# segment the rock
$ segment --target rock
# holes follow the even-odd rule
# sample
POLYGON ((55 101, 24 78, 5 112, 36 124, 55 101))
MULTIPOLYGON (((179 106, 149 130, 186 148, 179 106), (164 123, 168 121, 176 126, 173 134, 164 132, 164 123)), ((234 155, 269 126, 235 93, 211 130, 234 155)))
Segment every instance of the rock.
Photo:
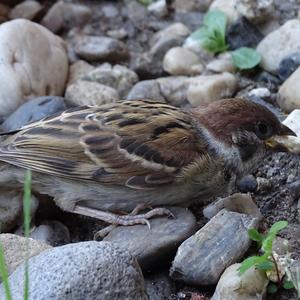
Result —
POLYGON ((258 223, 256 219, 246 215, 228 211, 223 209, 215 216, 203 227, 192 236, 183 242, 178 249, 170 271, 170 275, 174 280, 182 281, 187 284, 196 285, 209 285, 216 284, 225 268, 237 261, 245 254, 251 243, 247 231, 249 228, 256 227, 258 223))
POLYGON ((106 103, 110 103, 119 100, 119 96, 116 90, 108 86, 103 85, 95 82, 83 81, 78 81, 73 84, 67 87, 65 95, 66 100, 68 100, 71 104, 76 105, 100 105, 106 103))
POLYGON ((238 19, 239 15, 239 14, 235 7, 236 3, 237 0, 214 0, 211 5, 210 4, 209 10, 219 10, 223 12, 227 17, 229 23, 231 23, 238 19))
POLYGON ((225 73, 213 75, 208 75, 198 76, 190 79, 190 83, 187 92, 187 99, 194 108, 200 105, 207 105, 212 102, 224 98, 231 97, 237 88, 237 80, 235 76, 230 73, 225 72, 225 73))
POLYGON ((161 102, 165 102, 165 100, 162 94, 161 93, 160 85, 158 81, 156 80, 143 80, 145 81, 141 81, 134 85, 127 96, 128 101, 129 100, 140 99, 144 98, 153 100, 161 102))
POLYGON ((258 97, 263 99, 264 98, 270 98, 271 94, 270 90, 267 88, 256 88, 254 89, 253 89, 248 92, 248 96, 251 98, 252 97, 258 97))
POLYGON ((263 36, 255 25, 248 21, 245 17, 241 17, 231 24, 228 29, 226 37, 227 38, 227 42, 229 46, 229 49, 234 50, 242 47, 246 47, 255 48, 259 42, 263 39, 263 36), (243 33, 248 33, 246 34, 243 33))
POLYGON ((232 55, 228 52, 226 52, 221 54, 215 59, 214 59, 207 64, 206 66, 207 70, 217 73, 221 73, 225 72, 234 73, 236 72, 236 68, 233 64, 231 56, 232 55))
POLYGON ((148 7, 148 11, 154 15, 158 17, 164 17, 168 15, 168 10, 166 2, 166 0, 158 0, 158 1, 151 3, 148 7))
POLYGON ((190 31, 184 24, 177 22, 167 27, 153 35, 153 36, 150 41, 150 46, 152 47, 160 40, 166 39, 166 38, 171 36, 180 38, 183 40, 191 33, 190 31))
POLYGON ((239 181, 238 179, 237 186, 238 190, 243 193, 254 192, 256 191, 258 185, 257 184, 256 180, 254 176, 250 174, 243 176, 239 181))
POLYGON ((192 51, 185 48, 177 47, 172 48, 165 54, 163 62, 163 67, 165 71, 172 75, 193 75, 200 74, 203 70, 203 66, 198 56, 192 51))
MULTIPOLYGON (((29 299, 70 299, 74 300, 85 299, 120 299, 144 300, 148 299, 144 290, 144 279, 138 264, 128 251, 119 248, 110 243, 89 241, 91 242, 86 242, 71 244, 54 248, 29 259, 29 299)), ((13 299, 23 299, 24 281, 24 265, 20 265, 16 270, 9 278, 12 295, 13 299)), ((4 290, 2 284, 0 290, 1 298, 4 298, 4 290)))
POLYGON ((250 21, 254 23, 259 23, 268 20, 272 15, 275 11, 274 0, 236 0, 236 6, 235 4, 236 9, 239 13, 245 17, 250 21))
POLYGON ((145 286, 147 294, 149 298, 149 300, 156 300, 169 299, 169 298, 174 291, 174 288, 172 283, 171 280, 168 275, 163 273, 158 273, 160 274, 153 274, 145 278, 145 286))
POLYGON ((300 108, 300 98, 299 83, 298 85, 300 78, 300 68, 299 66, 293 74, 283 83, 278 92, 278 97, 277 101, 279 105, 284 111, 289 112, 294 111, 292 110, 296 109, 300 108))
POLYGON ((268 86, 272 86, 272 85, 276 87, 281 84, 281 80, 277 77, 272 74, 265 71, 260 72, 256 78, 256 81, 268 84, 268 86))
POLYGON ((1 126, 4 131, 12 131, 22 127, 28 123, 32 122, 37 121, 43 118, 62 111, 66 109, 66 104, 65 106, 64 98, 60 97, 52 96, 43 96, 45 97, 40 97, 30 100, 22 105, 5 120, 1 126))
POLYGON ((80 79, 84 80, 91 81, 103 84, 111 87, 117 90, 121 98, 125 98, 132 87, 138 80, 138 77, 136 73, 124 66, 120 65, 116 65, 112 66, 109 62, 101 65, 85 75, 80 79))
POLYGON ((1 232, 7 232, 14 228, 18 224, 19 220, 22 215, 22 200, 23 198, 22 193, 15 191, 9 191, 5 189, 1 188, 0 199, 0 205, 1 209, 0 212, 1 232))
POLYGON ((42 20, 42 25, 46 27, 53 32, 57 32, 64 28, 70 29, 74 27, 82 27, 91 19, 92 13, 91 9, 84 5, 70 3, 66 3, 63 1, 58 1, 52 6, 42 20))
POLYGON ((300 52, 296 52, 286 57, 280 62, 278 70, 278 77, 281 79, 279 80, 285 81, 300 65, 300 52))
POLYGON ((175 0, 173 4, 173 5, 176 10, 187 12, 188 11, 195 11, 200 10, 198 11, 206 12, 208 9, 212 1, 213 0, 184 0, 186 1, 179 0, 175 0))
POLYGON ((233 195, 223 198, 218 199, 203 209, 203 214, 206 218, 210 219, 219 213, 224 208, 230 211, 237 212, 243 214, 245 214, 257 219, 257 220, 261 220, 262 216, 257 206, 254 202, 249 194, 234 193, 233 195))
POLYGON ((71 84, 76 82, 76 81, 81 79, 90 72, 96 68, 92 65, 82 60, 79 60, 75 62, 70 66, 69 78, 68 81, 68 85, 72 85, 71 84))
POLYGON ((0 236, 0 242, 3 249, 6 264, 9 275, 10 274, 15 271, 16 268, 25 261, 26 256, 25 252, 26 246, 27 241, 28 243, 28 258, 32 257, 48 249, 52 248, 52 247, 42 242, 29 238, 21 237, 17 235, 11 234, 5 234, 1 233, 0 236))
POLYGON ((27 0, 17 5, 10 11, 9 18, 12 19, 22 18, 30 20, 32 20, 41 12, 42 8, 41 4, 39 2, 32 0, 27 0))
POLYGON ((153 268, 157 262, 166 260, 170 254, 172 254, 177 248, 179 244, 195 232, 196 222, 195 218, 189 210, 182 208, 170 208, 170 209, 176 217, 173 219, 169 219, 165 217, 151 219, 151 231, 146 225, 139 225, 124 227, 118 227, 109 233, 109 235, 104 238, 104 241, 109 241, 129 251, 132 255, 136 257, 142 269, 146 269, 153 268))
POLYGON ((0 72, 1 76, 0 81, 0 117, 6 116, 11 113, 21 104, 29 99, 41 96, 50 95, 61 95, 63 92, 68 72, 68 63, 65 45, 62 39, 54 35, 44 27, 30 21, 23 19, 18 19, 4 23, 0 27, 0 72))
POLYGON ((126 38, 128 35, 128 33, 125 28, 122 28, 114 30, 109 30, 106 32, 109 37, 120 40, 126 38))
POLYGON ((282 123, 294 131, 297 135, 298 136, 300 136, 300 109, 295 109, 290 113, 282 123))
POLYGON ((264 272, 253 267, 248 270, 242 275, 239 274, 238 269, 241 264, 233 264, 226 269, 222 275, 218 283, 214 294, 211 300, 221 300, 225 299, 236 300, 263 300, 266 292, 266 288, 268 284, 268 280, 265 275, 264 272))
POLYGON ((262 58, 261 65, 263 69, 272 73, 276 73, 279 67, 281 61, 286 57, 296 52, 300 52, 300 20, 294 19, 288 21, 278 29, 272 32, 265 37, 258 45, 256 50, 261 54, 262 58))
POLYGON ((127 59, 129 54, 127 46, 122 42, 118 40, 109 37, 101 36, 88 36, 86 35, 78 37, 75 49, 76 53, 82 58, 90 62, 96 62, 107 61, 112 62, 121 61, 127 59))
POLYGON ((60 222, 55 220, 51 220, 49 221, 45 221, 34 229, 30 234, 30 238, 41 241, 47 244, 56 247, 54 246, 59 246, 70 243, 70 234, 68 228, 60 222))

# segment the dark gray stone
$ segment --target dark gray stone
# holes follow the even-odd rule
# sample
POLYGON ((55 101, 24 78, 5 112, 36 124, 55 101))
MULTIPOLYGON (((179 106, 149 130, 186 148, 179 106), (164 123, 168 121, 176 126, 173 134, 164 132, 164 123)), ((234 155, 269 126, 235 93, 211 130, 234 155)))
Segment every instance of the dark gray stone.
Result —
POLYGON ((100 62, 104 61, 111 62, 115 62, 124 60, 128 58, 129 54, 127 46, 122 42, 118 40, 109 37, 101 36, 90 36, 86 35, 84 36, 78 36, 76 43, 75 52, 82 58, 90 62, 100 62))
POLYGON ((142 99, 142 98, 146 99, 157 100, 155 101, 165 102, 165 100, 161 93, 161 91, 159 83, 155 80, 144 80, 146 81, 141 81, 134 85, 130 91, 127 97, 128 100, 138 99, 142 99))
POLYGON ((12 131, 17 129, 31 122, 37 121, 43 118, 62 111, 66 109, 66 104, 65 106, 64 98, 55 96, 44 96, 46 97, 41 97, 33 99, 27 102, 22 105, 13 113, 6 119, 2 125, 2 129, 5 131, 12 131))
POLYGON ((260 82, 265 83, 269 86, 273 85, 274 86, 276 87, 281 84, 281 80, 276 76, 268 72, 264 71, 262 71, 262 72, 258 74, 256 78, 255 78, 257 82, 260 82))
POLYGON ((160 274, 152 274, 148 276, 145 277, 145 284, 146 292, 149 298, 149 300, 156 300, 169 299, 171 294, 174 292, 174 286, 168 274, 162 273, 158 273, 160 274))
POLYGON ((252 192, 256 191, 257 187, 257 183, 255 178, 253 175, 249 174, 243 177, 239 180, 238 179, 237 186, 238 190, 243 193, 252 192))
POLYGON ((48 221, 44 221, 31 232, 30 237, 36 240, 42 241, 49 245, 54 246, 59 246, 64 245, 70 243, 70 234, 68 228, 60 222, 55 220, 50 220, 48 221))
MULTIPOLYGON (((90 241, 91 242, 84 242, 53 248, 29 259, 29 282, 30 300, 38 299, 41 300, 76 300, 89 299, 93 300, 112 299, 125 300, 129 299, 138 300, 144 300, 148 299, 144 289, 144 282, 142 273, 135 259, 125 249, 121 249, 111 243, 90 241)), ((19 300, 23 299, 24 281, 24 266, 22 263, 9 278, 10 286, 13 300, 19 300)), ((2 284, 0 287, 0 298, 5 299, 4 289, 2 284)))
POLYGON ((170 274, 173 279, 194 285, 209 285, 216 284, 225 268, 239 260, 245 253, 248 249, 251 243, 247 232, 249 228, 256 227, 258 222, 255 218, 242 214, 228 211, 223 209, 202 228, 192 236, 181 244, 177 251, 177 253, 170 270, 170 274))
POLYGON ((153 268, 157 266, 157 262, 163 261, 171 254, 175 251, 182 241, 183 241, 194 233, 196 229, 196 220, 192 213, 187 209, 175 207, 169 208, 175 216, 174 220, 166 217, 155 218, 150 220, 151 225, 151 229, 144 225, 139 225, 124 227, 118 227, 109 233, 110 234, 104 238, 104 241, 109 241, 127 250, 136 257, 143 270, 144 269, 153 268))
POLYGON ((283 59, 280 63, 278 70, 278 76, 282 82, 286 80, 300 65, 300 52, 296 52, 283 59))
POLYGON ((227 32, 226 39, 230 49, 233 50, 237 49, 241 47, 251 47, 255 48, 258 43, 263 39, 263 36, 256 26, 250 22, 244 17, 242 17, 230 25, 227 32))

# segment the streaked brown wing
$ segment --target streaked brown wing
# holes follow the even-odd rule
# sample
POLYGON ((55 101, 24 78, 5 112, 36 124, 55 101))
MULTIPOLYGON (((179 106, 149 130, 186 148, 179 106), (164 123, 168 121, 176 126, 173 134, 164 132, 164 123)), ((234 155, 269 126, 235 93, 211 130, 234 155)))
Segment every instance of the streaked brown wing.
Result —
POLYGON ((0 146, 0 160, 22 167, 45 173, 76 179, 92 180, 108 184, 125 185, 134 188, 150 188, 173 182, 176 177, 184 167, 190 164, 203 153, 203 147, 200 143, 187 115, 179 109, 168 105, 145 100, 137 100, 135 101, 124 101, 98 107, 81 107, 65 111, 58 116, 50 117, 24 127, 17 133, 7 138, 0 146))

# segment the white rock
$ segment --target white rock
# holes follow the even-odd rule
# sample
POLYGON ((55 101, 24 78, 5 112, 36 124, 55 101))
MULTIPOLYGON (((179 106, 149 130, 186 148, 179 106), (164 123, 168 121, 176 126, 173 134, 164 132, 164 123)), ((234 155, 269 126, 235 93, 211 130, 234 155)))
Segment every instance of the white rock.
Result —
POLYGON ((67 77, 68 71, 68 62, 65 45, 62 39, 56 36, 42 26, 24 19, 18 19, 4 23, 0 27, 0 116, 5 116, 11 113, 20 105, 27 100, 35 97, 49 95, 62 95, 67 77))
POLYGON ((225 73, 213 75, 208 75, 198 76, 190 79, 190 83, 187 92, 187 98, 193 107, 196 107, 200 105, 207 105, 214 101, 224 98, 231 97, 236 90, 237 86, 237 78, 233 74, 225 72, 225 73))
POLYGON ((274 0, 236 0, 236 9, 240 14, 244 16, 249 20, 254 23, 258 23, 262 21, 266 21, 274 12, 275 11, 274 0))
POLYGON ((210 6, 209 10, 219 10, 221 11, 226 15, 228 19, 228 23, 231 23, 238 19, 239 15, 238 11, 236 9, 236 4, 237 0, 214 0, 210 6))
POLYGON ((41 11, 42 7, 40 3, 36 1, 31 0, 27 0, 27 1, 22 2, 14 7, 11 11, 9 15, 9 18, 12 19, 22 18, 26 19, 31 20, 41 11))
POLYGON ((75 105, 100 105, 106 103, 110 103, 119 100, 119 96, 116 90, 112 88, 95 82, 83 81, 78 81, 68 87, 65 94, 65 98, 71 103, 75 105))
POLYGON ((262 98, 266 98, 271 96, 271 93, 269 89, 267 88, 257 88, 250 90, 248 94, 251 98, 251 96, 262 98))
POLYGON ((167 6, 166 4, 166 0, 159 0, 155 2, 154 2, 148 6, 148 11, 150 12, 156 16, 160 17, 164 17, 167 16, 168 12, 167 6))
POLYGON ((233 264, 226 269, 222 275, 218 283, 214 294, 211 300, 248 300, 262 300, 265 294, 268 281, 263 271, 256 269, 253 267, 248 270, 242 275, 239 274, 238 269, 241 264, 233 264))
POLYGON ((273 73, 276 72, 282 59, 293 53, 300 51, 300 20, 294 19, 288 21, 278 29, 272 32, 265 37, 258 45, 256 50, 260 53, 262 57, 261 66, 266 70, 273 73))
POLYGON ((193 75, 202 73, 203 67, 199 58, 195 53, 188 49, 180 47, 174 47, 169 50, 165 55, 163 62, 163 66, 164 70, 170 74, 175 75, 193 75))
POLYGON ((300 136, 300 109, 296 109, 292 111, 282 123, 291 129, 296 133, 299 138, 300 136))
POLYGON ((212 72, 220 73, 227 72, 232 73, 236 72, 236 69, 232 61, 231 54, 228 52, 227 52, 219 55, 218 58, 214 59, 206 65, 207 70, 214 71, 212 72))
POLYGON ((300 67, 298 67, 295 72, 293 72, 291 76, 283 83, 279 90, 278 95, 278 99, 277 101, 280 107, 284 110, 288 112, 291 112, 292 110, 300 108, 300 88, 299 84, 300 80, 300 67))

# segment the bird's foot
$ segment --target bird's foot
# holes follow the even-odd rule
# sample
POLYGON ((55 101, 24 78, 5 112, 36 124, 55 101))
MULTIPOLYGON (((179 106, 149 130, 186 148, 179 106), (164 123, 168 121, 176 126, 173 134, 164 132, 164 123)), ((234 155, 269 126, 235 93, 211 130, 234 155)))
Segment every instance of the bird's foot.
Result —
POLYGON ((174 216, 171 211, 165 208, 155 208, 145 213, 140 214, 139 212, 150 206, 142 204, 136 207, 130 214, 126 215, 119 215, 112 213, 89 208, 77 205, 73 212, 76 213, 96 218, 111 224, 113 224, 101 230, 95 234, 94 238, 97 239, 105 237, 108 233, 118 225, 128 226, 133 225, 139 224, 143 224, 147 225, 150 230, 151 226, 149 220, 154 217, 160 216, 164 216, 164 215, 169 217, 174 218, 174 216))

